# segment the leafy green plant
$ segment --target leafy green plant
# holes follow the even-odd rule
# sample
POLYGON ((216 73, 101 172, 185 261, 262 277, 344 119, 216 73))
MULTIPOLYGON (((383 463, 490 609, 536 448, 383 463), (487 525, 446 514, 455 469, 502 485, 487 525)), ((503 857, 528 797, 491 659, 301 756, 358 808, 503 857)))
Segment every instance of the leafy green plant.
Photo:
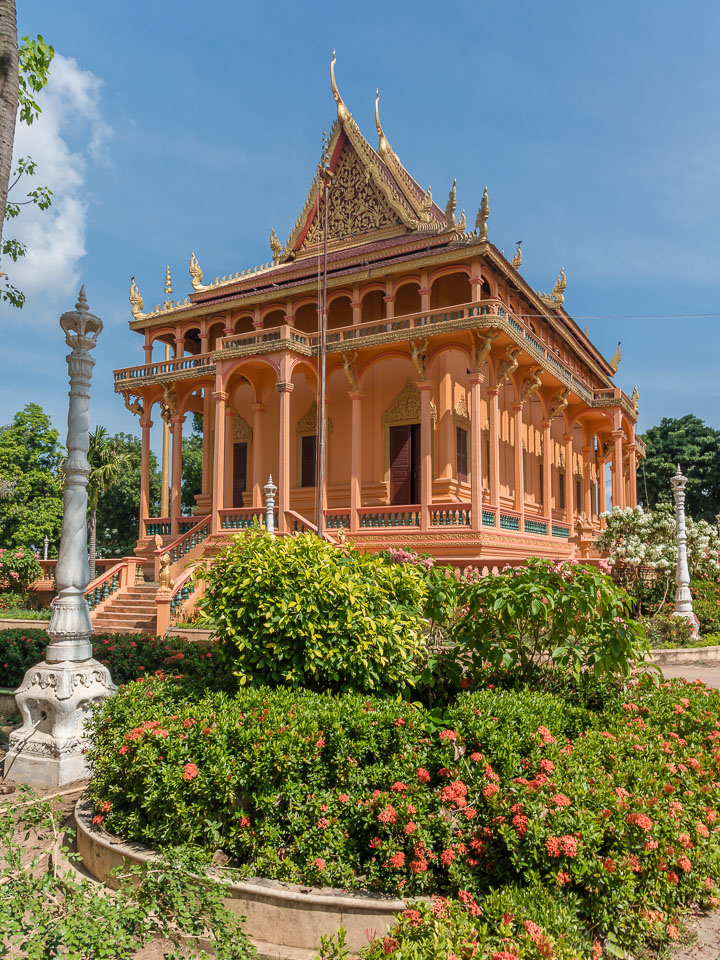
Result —
POLYGON ((240 685, 282 685, 319 689, 398 693, 409 687, 425 648, 426 628, 421 615, 427 594, 423 573, 411 565, 394 564, 382 557, 350 549, 343 551, 312 534, 276 538, 266 533, 249 533, 237 536, 201 574, 207 588, 200 605, 214 625, 226 659, 240 685))
POLYGON ((242 930, 242 918, 236 917, 223 904, 223 885, 206 882, 197 876, 198 859, 191 860, 181 851, 168 851, 160 861, 144 866, 117 870, 112 874, 118 889, 112 890, 89 883, 72 868, 71 861, 80 857, 70 849, 71 833, 65 831, 60 812, 49 802, 34 798, 26 791, 0 802, 0 886, 0 943, 6 956, 30 958, 71 957, 75 960, 131 960, 140 948, 158 940, 167 942, 162 955, 169 960, 185 958, 228 960, 253 960, 258 955, 242 930), (25 844, 31 837, 34 846, 30 862, 25 844), (200 948, 201 941, 209 941, 213 953, 200 948))
POLYGON ((21 547, 15 549, 0 549, 0 589, 9 589, 16 590, 25 595, 29 588, 42 575, 42 568, 35 554, 27 548, 21 547))
POLYGON ((697 639, 693 637, 691 624, 684 617, 674 617, 669 613, 659 613, 651 617, 643 618, 642 622, 650 648, 670 648, 691 647, 697 645, 697 639))
POLYGON ((528 679, 536 672, 539 664, 548 661, 566 668, 577 678, 585 668, 597 673, 617 673, 627 676, 646 646, 641 625, 630 619, 631 600, 625 591, 615 586, 612 579, 594 567, 531 558, 525 566, 507 569, 495 576, 484 577, 466 585, 461 595, 465 610, 451 632, 456 645, 452 654, 459 677, 470 677, 487 662, 494 666, 517 668, 519 678, 528 679))

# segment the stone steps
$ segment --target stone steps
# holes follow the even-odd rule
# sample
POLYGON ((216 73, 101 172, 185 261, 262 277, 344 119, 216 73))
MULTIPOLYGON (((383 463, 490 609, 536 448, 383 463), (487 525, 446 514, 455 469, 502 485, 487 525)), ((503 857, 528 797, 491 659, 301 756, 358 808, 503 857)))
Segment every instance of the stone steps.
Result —
POLYGON ((99 633, 155 633, 156 625, 156 610, 155 597, 158 587, 158 583, 147 583, 143 584, 135 584, 116 596, 111 597, 101 611, 90 615, 94 630, 99 633))

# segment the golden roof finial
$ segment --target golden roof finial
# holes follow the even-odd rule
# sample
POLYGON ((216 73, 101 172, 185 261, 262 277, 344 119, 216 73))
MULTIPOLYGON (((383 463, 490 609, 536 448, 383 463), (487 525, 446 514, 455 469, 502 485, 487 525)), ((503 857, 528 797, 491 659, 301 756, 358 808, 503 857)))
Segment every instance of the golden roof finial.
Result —
POLYGON ((522 252, 521 247, 522 241, 518 241, 516 244, 516 252, 511 261, 510 264, 514 269, 518 269, 522 263, 522 252))
POLYGON ((202 284, 203 279, 203 272, 193 251, 189 263, 189 270, 194 291, 200 291, 206 288, 202 284))
POLYGON ((562 304, 564 300, 564 294, 567 284, 567 282, 564 267, 562 267, 552 291, 551 296, 557 303, 562 304))
POLYGON ((381 123, 379 113, 379 89, 376 88, 375 112, 376 126, 379 139, 378 150, 379 156, 384 157, 389 152, 390 148, 389 144, 385 136, 381 123))
POLYGON ((169 264, 166 267, 165 281, 164 288, 164 292, 167 296, 173 293, 172 287, 171 274, 169 264))
POLYGON ((636 412, 638 411, 639 403, 639 393, 637 385, 635 385, 631 397, 631 402, 636 412))
POLYGON ((428 222, 431 218, 431 213, 433 204, 432 191, 429 185, 421 201, 421 220, 424 222, 428 222))
POLYGON ((477 216, 475 226, 479 232, 478 235, 480 240, 487 241, 487 223, 489 216, 489 201, 487 185, 485 185, 483 195, 477 216))
POLYGON ((350 114, 341 97, 336 83, 335 74, 336 53, 333 49, 333 58, 331 62, 331 85, 333 97, 337 105, 337 116, 339 121, 343 121, 349 118, 350 114))
POLYGON ((609 365, 613 373, 617 373, 622 354, 621 349, 621 342, 619 342, 616 350, 609 362, 609 365))
POLYGON ((141 319, 143 315, 144 304, 143 299, 137 287, 134 276, 132 277, 129 295, 129 299, 131 304, 131 311, 134 319, 141 319))
POLYGON ((449 226, 455 226, 455 211, 457 206, 456 185, 456 178, 454 178, 452 187, 449 193, 449 196, 445 211, 445 215, 449 226))

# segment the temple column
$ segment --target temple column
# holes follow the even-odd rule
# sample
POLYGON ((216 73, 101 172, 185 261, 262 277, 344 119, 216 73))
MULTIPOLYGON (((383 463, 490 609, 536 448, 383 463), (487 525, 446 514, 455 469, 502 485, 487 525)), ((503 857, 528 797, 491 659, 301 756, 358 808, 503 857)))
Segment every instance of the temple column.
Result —
POLYGON ((499 527, 500 507, 500 469, 499 446, 499 387, 488 388, 489 418, 489 489, 490 503, 495 509, 495 527, 499 527))
POLYGON ((353 300, 350 304, 352 311, 352 323, 355 325, 360 324, 362 320, 362 302, 359 300, 353 300))
MULTIPOLYGON (((542 420, 540 425, 542 430, 543 450, 543 492, 542 515, 552 521, 553 512, 552 507, 553 503, 552 490, 552 453, 551 420, 542 420)), ((551 535, 551 530, 549 527, 547 535, 551 535)))
POLYGON ((254 314, 252 322, 253 329, 258 330, 263 328, 263 322, 261 318, 261 309, 258 305, 254 309, 254 314))
POLYGON ((254 508, 263 507, 263 486, 266 481, 263 475, 263 442, 262 429, 263 415, 267 409, 263 403, 253 403, 251 407, 253 415, 252 458, 252 504, 254 508))
POLYGON ((182 475, 182 425, 185 421, 185 417, 181 414, 174 414, 172 418, 171 432, 172 436, 172 471, 171 494, 171 536, 176 538, 179 534, 179 526, 182 509, 182 497, 181 493, 182 475))
POLYGON ((226 407, 225 416, 225 448, 226 452, 225 463, 225 477, 224 486, 225 500, 223 504, 224 508, 230 508, 234 506, 233 499, 234 468, 233 425, 235 411, 233 407, 226 407))
POLYGON ((215 414, 213 474, 212 523, 212 532, 217 533, 221 528, 220 510, 224 507, 225 487, 225 430, 226 408, 228 393, 223 390, 217 390, 212 394, 212 398, 215 403, 215 414))
POLYGON ((362 405, 363 393, 359 390, 351 390, 348 395, 351 401, 351 453, 350 476, 350 532, 355 533, 359 527, 358 511, 362 506, 362 405))
POLYGON ((473 530, 480 530, 482 526, 482 436, 481 407, 481 386, 484 380, 483 374, 478 373, 469 375, 470 393, 470 475, 471 497, 471 524, 473 530))
POLYGON ((586 444, 581 449, 583 460, 583 513, 589 520, 592 515, 591 471, 591 454, 593 451, 592 445, 586 444))
POLYGON ((624 434, 622 429, 613 430, 612 435, 614 443, 613 462, 613 481, 612 492, 613 508, 618 507, 624 507, 624 483, 623 460, 623 444, 624 434))
POLYGON ((606 478, 605 461, 601 458, 599 458, 597 467, 598 471, 598 511, 600 514, 606 511, 606 478))
POLYGON ((385 319, 391 319, 394 317, 394 309, 395 297, 392 292, 392 281, 386 281, 386 291, 383 298, 385 305, 385 319))
POLYGON ((632 442, 627 445, 628 455, 628 490, 627 505, 633 508, 637 506, 637 480, 636 476, 637 466, 637 448, 636 443, 632 442))
POLYGON ((138 540, 146 539, 145 522, 149 516, 150 484, 150 431, 153 423, 148 417, 144 417, 140 420, 141 434, 141 466, 140 489, 139 523, 138 540))
POLYGON ((185 337, 175 337, 174 340, 175 349, 174 354, 174 358, 177 359, 182 358, 184 354, 185 337))
MULTIPOLYGON (((514 425, 514 508, 516 512, 523 514, 525 500, 523 450, 523 402, 514 402, 512 406, 514 425)), ((521 521, 520 527, 521 533, 524 527, 521 521)))
POLYGON ((448 353, 442 353, 436 362, 439 374, 437 440, 436 457, 437 455, 436 472, 437 477, 451 481, 455 473, 456 446, 453 410, 453 379, 449 368, 448 353))
POLYGON ((290 509, 290 400, 294 385, 291 381, 281 381, 276 384, 280 397, 279 426, 279 454, 277 483, 278 487, 278 496, 276 509, 278 516, 278 526, 281 533, 287 529, 285 511, 290 509))
POLYGON ((201 492, 203 496, 209 496, 211 493, 211 467, 212 461, 211 457, 212 451, 211 443, 212 417, 212 398, 210 389, 207 386, 203 388, 204 395, 203 398, 203 444, 202 477, 201 492))
POLYGON ((573 438, 572 434, 564 434, 563 438, 564 446, 565 472, 563 480, 565 484, 565 519, 567 523, 571 525, 571 536, 574 522, 575 509, 574 500, 573 448, 573 438))
POLYGON ((432 501, 432 462, 431 439, 431 396, 433 385, 431 381, 424 380, 418 382, 417 387, 421 394, 421 407, 420 480, 420 525, 422 530, 428 530, 430 526, 430 505, 432 501))
POLYGON ((422 270, 420 278, 420 287, 418 290, 421 300, 421 312, 426 312, 430 310, 431 287, 429 286, 427 270, 422 270))
POLYGON ((148 364, 152 362, 152 357, 153 347, 151 331, 146 329, 145 335, 144 350, 145 359, 144 363, 148 364))

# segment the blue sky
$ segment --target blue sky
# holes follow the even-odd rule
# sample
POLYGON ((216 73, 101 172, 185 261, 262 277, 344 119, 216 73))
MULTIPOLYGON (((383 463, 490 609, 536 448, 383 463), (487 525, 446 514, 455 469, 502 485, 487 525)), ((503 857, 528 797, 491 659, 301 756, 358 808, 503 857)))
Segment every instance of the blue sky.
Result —
POLYGON ((509 251, 523 239, 523 274, 533 287, 549 291, 562 265, 568 276, 565 306, 608 357, 622 339, 622 359, 617 381, 629 393, 639 385, 641 430, 665 417, 693 413, 720 428, 718 371, 720 307, 718 223, 720 219, 720 5, 710 0, 579 3, 575 0, 428 3, 424 0, 325 5, 280 0, 272 4, 125 1, 120 7, 84 0, 19 3, 19 32, 44 35, 60 54, 45 99, 45 114, 31 130, 19 130, 18 150, 39 162, 38 180, 56 190, 56 212, 17 224, 31 251, 17 279, 29 296, 21 313, 0 305, 3 345, 0 424, 28 401, 40 402, 64 431, 67 379, 58 314, 73 306, 80 281, 87 287, 90 306, 106 323, 96 351, 92 418, 114 430, 135 431, 137 422, 112 392, 112 368, 143 362, 142 338, 127 329, 129 276, 135 275, 148 307, 161 300, 166 262, 172 266, 175 296, 191 292, 186 262, 194 249, 208 278, 267 262, 271 226, 284 241, 305 200, 325 130, 335 115, 328 77, 332 48, 338 49, 337 78, 343 98, 369 140, 374 144, 373 94, 379 85, 384 131, 407 168, 443 202, 455 176, 459 201, 472 225, 485 182, 490 196, 489 239, 509 251))

